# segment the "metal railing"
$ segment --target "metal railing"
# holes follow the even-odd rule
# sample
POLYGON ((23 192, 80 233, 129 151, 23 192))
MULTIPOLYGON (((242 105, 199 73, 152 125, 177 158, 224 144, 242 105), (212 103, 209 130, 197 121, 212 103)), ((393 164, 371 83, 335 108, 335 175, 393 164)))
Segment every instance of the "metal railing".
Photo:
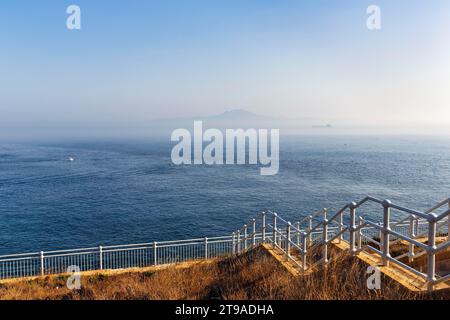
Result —
POLYGON ((361 251, 366 251, 379 254, 381 258, 381 265, 388 266, 391 262, 425 280, 430 291, 439 283, 450 281, 450 274, 436 274, 436 256, 450 247, 450 198, 439 203, 425 212, 414 210, 394 204, 387 200, 380 200, 369 196, 356 203, 352 202, 330 215, 327 209, 319 211, 293 224, 280 217, 277 213, 266 210, 259 214, 241 229, 233 234, 233 242, 237 247, 232 251, 239 254, 246 251, 261 242, 271 243, 273 247, 281 250, 288 259, 298 266, 302 271, 306 271, 329 262, 329 246, 334 241, 346 241, 349 247, 348 251, 352 256, 361 251), (382 222, 375 222, 356 214, 356 210, 369 203, 375 204, 381 209, 383 217, 382 222), (410 263, 422 255, 426 255, 427 259, 426 273, 416 269, 410 263), (393 245, 403 242, 407 246, 406 252, 393 256, 393 245), (393 221, 391 217, 391 210, 396 210, 398 215, 407 215, 398 221, 393 221), (441 243, 437 244, 438 234, 447 236, 441 243), (250 239, 252 246, 247 245, 250 239), (409 261, 403 261, 407 256, 409 261))
POLYGON ((178 263, 188 261, 209 259, 223 257, 232 254, 232 237, 227 235, 222 237, 203 238, 184 240, 158 242, 112 246, 102 246, 87 248, 29 253, 0 256, 0 279, 31 277, 66 273, 69 267, 76 266, 82 271, 92 271, 96 270, 137 268, 178 263))
POLYGON ((395 264, 426 280, 430 290, 438 283, 450 281, 450 274, 436 274, 436 255, 448 249, 450 245, 449 229, 450 223, 450 198, 423 212, 396 205, 387 200, 381 200, 371 197, 367 197, 357 203, 352 202, 332 214, 325 208, 292 224, 280 217, 277 213, 267 210, 263 211, 230 236, 112 246, 101 246, 88 248, 7 255, 0 256, 0 279, 31 277, 66 273, 69 267, 76 266, 82 271, 137 268, 224 257, 243 253, 263 243, 267 243, 280 250, 304 272, 330 261, 329 247, 332 241, 347 241, 349 248, 349 252, 353 255, 361 251, 369 251, 377 253, 381 256, 383 265, 395 264), (355 213, 367 203, 373 203, 383 210, 383 222, 372 221, 355 213), (414 269, 409 263, 422 256, 427 256, 427 273, 414 269), (393 246, 402 242, 406 243, 408 250, 395 256, 391 256, 393 246), (407 216, 393 222, 391 216, 392 209, 407 216), (437 244, 437 235, 447 235, 444 242, 437 244))

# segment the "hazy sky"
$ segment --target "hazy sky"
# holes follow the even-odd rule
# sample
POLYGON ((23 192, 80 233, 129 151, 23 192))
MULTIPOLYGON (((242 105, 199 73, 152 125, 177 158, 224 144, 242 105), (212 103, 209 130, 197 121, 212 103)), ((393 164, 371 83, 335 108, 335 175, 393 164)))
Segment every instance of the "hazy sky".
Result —
POLYGON ((99 1, 10 0, 0 2, 0 126, 2 134, 9 131, 72 127, 81 129, 90 126, 134 126, 159 117, 185 117, 217 114, 229 109, 240 108, 264 115, 294 118, 315 118, 342 125, 450 125, 450 0, 329 1, 221 0, 99 1), (80 5, 82 12, 82 31, 69 31, 66 27, 66 7, 71 4, 80 5), (382 15, 382 31, 371 31, 366 28, 366 9, 369 4, 380 5, 382 15))

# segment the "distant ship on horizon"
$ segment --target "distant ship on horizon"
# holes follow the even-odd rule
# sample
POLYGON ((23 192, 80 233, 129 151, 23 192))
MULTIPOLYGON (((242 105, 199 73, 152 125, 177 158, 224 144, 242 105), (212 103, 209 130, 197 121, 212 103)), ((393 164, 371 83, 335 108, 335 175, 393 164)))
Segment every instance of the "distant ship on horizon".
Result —
POLYGON ((313 125, 312 128, 330 128, 334 127, 330 124, 325 124, 327 125, 313 125))

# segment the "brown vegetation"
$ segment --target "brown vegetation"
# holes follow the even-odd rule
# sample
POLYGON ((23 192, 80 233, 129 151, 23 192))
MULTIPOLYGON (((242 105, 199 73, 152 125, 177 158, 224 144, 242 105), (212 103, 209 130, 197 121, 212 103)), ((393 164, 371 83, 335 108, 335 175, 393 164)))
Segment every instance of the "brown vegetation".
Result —
POLYGON ((387 278, 383 278, 381 290, 375 291, 366 289, 366 266, 358 260, 350 257, 342 257, 331 263, 325 268, 306 276, 294 277, 289 273, 265 251, 258 249, 244 256, 230 258, 210 263, 197 263, 187 268, 178 268, 170 267, 162 270, 116 274, 82 275, 82 288, 78 290, 70 290, 65 287, 67 276, 58 276, 0 284, 0 299, 85 299, 90 300, 131 299, 135 300, 176 299, 194 300, 199 299, 223 299, 232 300, 279 299, 283 300, 304 299, 450 299, 450 291, 427 294, 415 294, 387 278))

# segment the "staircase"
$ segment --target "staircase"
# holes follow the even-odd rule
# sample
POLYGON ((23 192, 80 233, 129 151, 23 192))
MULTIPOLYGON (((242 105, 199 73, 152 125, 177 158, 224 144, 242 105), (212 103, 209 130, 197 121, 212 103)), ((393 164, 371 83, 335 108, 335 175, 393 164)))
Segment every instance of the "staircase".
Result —
POLYGON ((266 209, 232 235, 233 254, 242 254, 260 245, 264 248, 290 272, 295 276, 303 276, 327 265, 331 260, 343 255, 353 256, 368 265, 378 267, 379 271, 410 290, 418 292, 440 290, 450 288, 450 198, 443 201, 423 212, 407 208, 394 204, 388 200, 381 200, 368 196, 358 202, 352 202, 331 215, 327 209, 321 210, 300 220, 293 224, 283 219, 276 213, 266 209), (377 210, 382 218, 378 221, 365 217, 364 212, 371 212, 371 217, 376 216, 377 210), (390 218, 395 214, 396 220, 390 218))

